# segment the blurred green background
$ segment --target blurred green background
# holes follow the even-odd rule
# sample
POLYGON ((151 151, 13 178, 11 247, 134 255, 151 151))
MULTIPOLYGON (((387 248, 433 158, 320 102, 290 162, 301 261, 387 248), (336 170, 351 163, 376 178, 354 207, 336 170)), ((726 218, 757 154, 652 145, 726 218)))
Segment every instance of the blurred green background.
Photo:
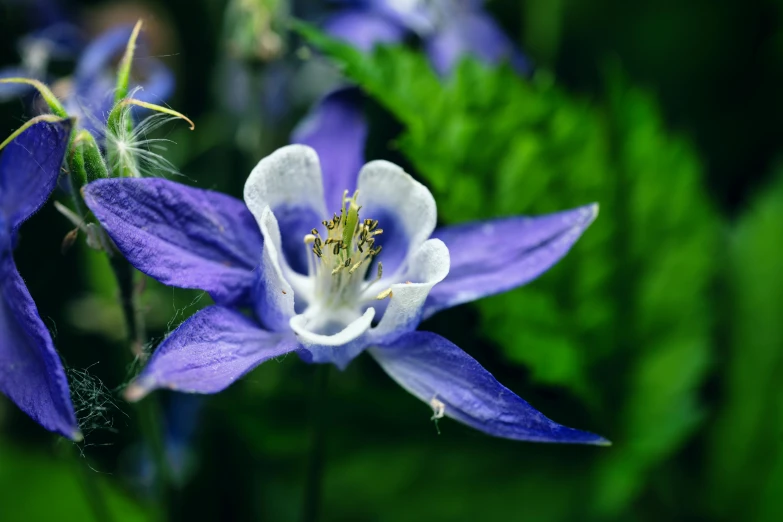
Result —
MULTIPOLYGON (((331 370, 329 398, 320 411, 327 423, 322 521, 657 521, 662 520, 783 521, 783 191, 780 132, 783 116, 783 4, 776 0, 741 1, 492 0, 487 7, 538 67, 532 79, 521 79, 506 67, 490 68, 467 59, 448 79, 437 79, 416 45, 380 49, 366 57, 327 43, 321 49, 365 94, 371 129, 366 157, 398 161, 434 190, 442 223, 554 211, 598 201, 602 214, 562 262, 528 286, 439 314, 420 328, 441 333, 474 356, 502 382, 556 421, 604 435, 615 443, 607 448, 528 444, 490 438, 446 419, 434 427, 427 407, 399 388, 367 357, 358 358, 345 372, 331 370)), ((67 366, 86 430, 84 444, 55 439, 0 397, 0 521, 89 520, 96 495, 107 500, 112 520, 149 520, 153 516, 144 448, 138 444, 139 418, 115 393, 126 380, 121 316, 105 259, 81 246, 61 255, 60 243, 70 226, 49 205, 25 226, 16 259, 67 366)), ((144 18, 151 51, 177 73, 177 91, 170 104, 196 121, 194 133, 174 124, 164 132, 174 143, 166 155, 184 175, 176 181, 238 194, 257 159, 283 144, 314 98, 306 81, 294 75, 290 89, 275 87, 279 70, 299 70, 311 62, 300 38, 286 31, 286 12, 305 17, 322 2, 250 1, 285 45, 270 56, 248 55, 241 45, 254 36, 248 22, 231 14, 239 1, 164 0, 145 2, 60 2, 76 23, 93 36, 112 24, 144 18)), ((184 468, 172 499, 171 520, 299 520, 311 435, 313 369, 292 357, 266 364, 222 394, 207 398, 180 462, 184 468)), ((153 342, 209 301, 208 297, 147 282, 145 310, 153 342)), ((0 1, 0 66, 19 62, 16 41, 31 28, 24 2, 0 1)), ((5 137, 31 114, 22 100, 0 105, 0 123, 5 137)), ((172 409, 186 415, 193 407, 169 396, 172 409)))

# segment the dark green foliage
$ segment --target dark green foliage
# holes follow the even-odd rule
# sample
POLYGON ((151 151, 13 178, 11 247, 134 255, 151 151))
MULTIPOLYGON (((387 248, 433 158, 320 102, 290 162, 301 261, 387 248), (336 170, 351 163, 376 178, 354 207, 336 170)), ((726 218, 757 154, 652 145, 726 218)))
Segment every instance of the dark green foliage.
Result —
POLYGON ((713 515, 723 520, 774 521, 783 517, 779 494, 783 486, 783 343, 783 258, 779 244, 783 236, 783 170, 778 169, 778 177, 773 187, 760 194, 728 234, 724 245, 727 257, 725 294, 721 304, 724 320, 727 327, 727 353, 723 354, 723 398, 708 441, 709 465, 705 481, 708 486, 706 502, 713 515))

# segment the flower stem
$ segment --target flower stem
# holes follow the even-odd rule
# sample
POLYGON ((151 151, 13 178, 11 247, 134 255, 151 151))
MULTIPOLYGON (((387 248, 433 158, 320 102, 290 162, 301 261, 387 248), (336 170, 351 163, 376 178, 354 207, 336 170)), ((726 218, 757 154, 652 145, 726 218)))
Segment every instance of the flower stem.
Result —
MULTIPOLYGON (((164 434, 161 424, 161 409, 156 394, 134 404, 139 424, 140 432, 151 453, 156 470, 155 479, 156 502, 158 506, 161 520, 167 520, 169 515, 170 483, 170 474, 165 452, 164 434)), ((146 340, 146 331, 143 314, 139 302, 140 286, 137 281, 137 271, 123 258, 117 253, 110 257, 110 263, 117 282, 123 315, 127 330, 129 349, 125 352, 128 359, 130 369, 140 359, 144 357, 143 347, 146 340)))
POLYGON ((129 342, 129 352, 134 361, 142 355, 146 336, 144 321, 138 301, 138 295, 135 269, 122 257, 116 253, 109 259, 116 278, 123 315, 126 325, 129 342))
POLYGON ((317 522, 320 514, 322 495, 322 488, 325 448, 326 423, 327 417, 326 413, 328 382, 330 366, 326 364, 321 364, 316 366, 311 401, 311 448, 308 463, 303 502, 302 522, 317 522))

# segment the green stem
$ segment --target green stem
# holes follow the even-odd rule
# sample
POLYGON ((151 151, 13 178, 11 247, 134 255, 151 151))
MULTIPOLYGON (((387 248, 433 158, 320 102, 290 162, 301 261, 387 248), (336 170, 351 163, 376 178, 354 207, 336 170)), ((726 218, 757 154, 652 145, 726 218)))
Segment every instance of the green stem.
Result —
MULTIPOLYGON (((164 434, 160 421, 162 415, 157 396, 153 395, 134 404, 139 421, 140 433, 151 452, 156 471, 155 480, 156 501, 160 510, 161 520, 169 520, 170 474, 165 452, 164 434)), ((143 348, 146 338, 146 331, 139 301, 139 285, 137 281, 137 271, 116 252, 110 258, 110 263, 116 278, 123 315, 126 325, 130 347, 126 352, 129 370, 143 354, 143 348)))
MULTIPOLYGON (((74 456, 75 465, 78 469, 80 483, 84 493, 85 499, 96 522, 113 522, 114 519, 109 508, 99 482, 96 479, 96 473, 88 468, 77 453, 74 456)), ((75 445, 74 452, 76 452, 75 445)))
POLYGON ((326 364, 321 364, 316 367, 314 378, 313 393, 311 400, 311 448, 308 461, 307 474, 304 492, 302 522, 318 522, 321 507, 323 474, 325 450, 325 439, 327 424, 326 406, 327 404, 328 378, 330 366, 326 364))
POLYGON ((120 302, 127 329, 130 345, 129 353, 135 363, 136 358, 142 355, 146 336, 145 326, 138 300, 136 270, 116 252, 110 257, 110 263, 118 285, 120 302))

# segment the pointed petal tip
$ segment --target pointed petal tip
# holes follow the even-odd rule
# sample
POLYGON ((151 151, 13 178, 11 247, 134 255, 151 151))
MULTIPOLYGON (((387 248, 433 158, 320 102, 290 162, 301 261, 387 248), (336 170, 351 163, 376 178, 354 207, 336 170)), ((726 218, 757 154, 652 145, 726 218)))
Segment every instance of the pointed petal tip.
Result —
POLYGON ((600 212, 600 208, 599 203, 594 202, 579 208, 580 212, 574 227, 583 230, 590 226, 597 218, 600 212))
POLYGON ((600 206, 598 202, 595 202, 590 205, 589 206, 590 212, 591 210, 592 216, 591 221, 595 220, 598 216, 600 211, 600 206))
POLYGON ((571 435, 561 440, 562 442, 572 444, 580 444, 604 447, 612 446, 612 442, 609 440, 599 435, 590 432, 574 429, 568 429, 571 435))
POLYGON ((73 442, 78 443, 84 441, 84 437, 80 430, 79 431, 78 429, 71 433, 70 438, 73 442))

